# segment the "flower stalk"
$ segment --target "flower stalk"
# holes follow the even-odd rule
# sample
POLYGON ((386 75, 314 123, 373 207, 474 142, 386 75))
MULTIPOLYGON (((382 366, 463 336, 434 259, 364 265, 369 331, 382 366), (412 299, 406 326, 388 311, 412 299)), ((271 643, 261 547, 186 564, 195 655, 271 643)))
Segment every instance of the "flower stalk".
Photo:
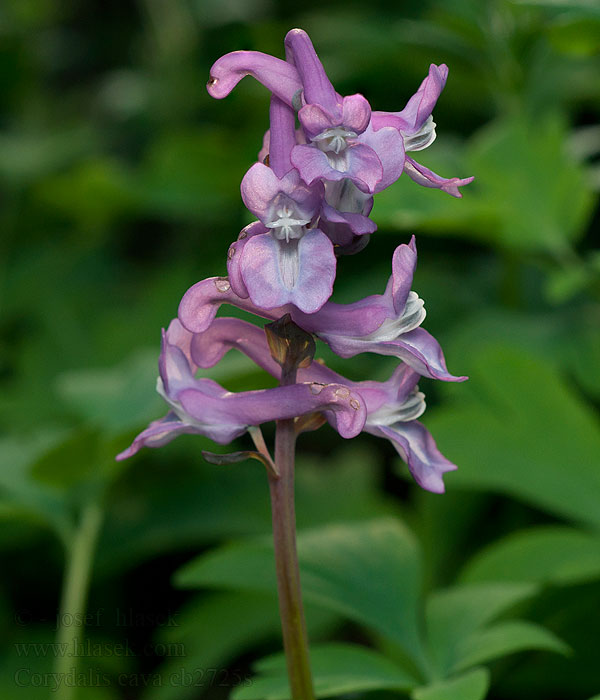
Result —
MULTIPOLYGON (((67 653, 57 657, 55 668, 57 678, 64 679, 76 668, 77 650, 81 646, 83 635, 82 619, 84 620, 91 575, 91 570, 99 534, 103 518, 102 506, 94 499, 83 508, 79 525, 74 535, 67 553, 67 561, 64 576, 56 639, 57 649, 68 649, 67 653)), ((76 684, 61 682, 56 693, 57 700, 72 700, 77 688, 76 684)))
MULTIPOLYGON (((295 453, 296 431, 294 418, 276 421, 275 450, 275 463, 279 476, 269 475, 275 559, 280 613, 284 646, 291 692, 293 700, 311 700, 315 698, 310 664, 308 638, 302 601, 299 566, 297 553, 294 486, 295 476, 295 453)), ((287 314, 278 321, 268 324, 265 328, 272 357, 281 367, 281 386, 288 386, 296 383, 297 368, 311 364, 315 349, 314 340, 311 335, 303 331, 292 322, 287 314)))

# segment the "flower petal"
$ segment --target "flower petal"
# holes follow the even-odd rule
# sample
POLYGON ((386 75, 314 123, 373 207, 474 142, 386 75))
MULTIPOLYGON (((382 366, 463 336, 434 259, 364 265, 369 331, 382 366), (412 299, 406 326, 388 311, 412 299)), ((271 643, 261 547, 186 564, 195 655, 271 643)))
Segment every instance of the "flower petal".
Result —
POLYGON ((331 242, 324 233, 317 229, 310 229, 300 238, 289 242, 276 240, 269 234, 255 236, 248 241, 241 256, 241 269, 243 278, 251 300, 257 306, 268 310, 287 304, 293 304, 306 313, 310 314, 319 310, 331 295, 335 277, 336 261, 331 242))
POLYGON ((155 448, 165 445, 179 435, 187 433, 198 433, 195 428, 182 422, 172 411, 163 418, 153 422, 143 431, 137 436, 129 447, 117 455, 115 459, 119 461, 126 459, 134 455, 143 447, 155 448))
POLYGON ((319 411, 325 413, 329 421, 344 438, 354 437, 360 433, 366 420, 366 406, 359 395, 338 384, 332 384, 325 386, 312 383, 299 383, 292 385, 263 390, 242 392, 235 394, 227 392, 219 397, 208 396, 201 390, 191 388, 180 393, 177 397, 183 408, 197 423, 202 425, 203 434, 220 444, 225 444, 244 432, 251 425, 256 425, 280 419, 288 419, 319 411))
MULTIPOLYGON (((408 245, 403 243, 395 249, 392 260, 391 295, 394 308, 397 314, 402 314, 405 308, 407 300, 412 284, 417 262, 417 254, 415 236, 413 235, 408 245)), ((388 286, 386 294, 390 291, 388 286)))
POLYGON ((443 474, 457 469, 455 465, 444 457, 438 449, 434 439, 424 425, 417 421, 412 421, 405 423, 398 423, 392 426, 366 426, 365 431, 389 439, 407 464, 412 475, 422 488, 435 493, 443 493, 445 489, 443 478, 443 474))
POLYGON ((403 361, 421 375, 429 378, 453 382, 461 382, 466 380, 467 376, 455 376, 449 373, 447 369, 442 349, 436 339, 422 328, 417 328, 401 335, 397 339, 388 341, 369 340, 339 336, 321 334, 320 338, 326 342, 335 353, 345 358, 364 352, 370 352, 395 357, 403 361))
POLYGON ((431 63, 428 75, 422 82, 418 90, 409 100, 404 109, 399 112, 391 112, 377 111, 372 113, 371 122, 373 129, 378 130, 386 126, 396 128, 405 136, 411 136, 422 128, 431 114, 436 103, 445 85, 449 71, 445 64, 437 65, 431 63))
POLYGON ((302 83, 295 67, 287 62, 272 56, 257 51, 236 51, 224 55, 214 63, 210 71, 210 77, 207 87, 209 94, 216 99, 221 99, 227 96, 244 76, 252 76, 283 101, 290 106, 296 93, 302 90, 302 83))
POLYGON ((355 143, 348 146, 341 154, 337 162, 342 169, 335 169, 330 163, 328 156, 314 145, 297 145, 292 152, 292 163, 298 170, 303 180, 309 185, 320 179, 328 181, 337 181, 349 178, 362 190, 369 193, 374 192, 383 175, 383 168, 377 154, 367 146, 359 143, 355 143))
POLYGON ((369 125, 371 114, 371 108, 369 103, 363 95, 359 94, 343 97, 342 108, 343 115, 341 123, 345 128, 355 132, 361 135, 369 125))
POLYGON ((404 166, 404 170, 413 181, 423 186, 431 188, 438 188, 454 197, 461 198, 462 195, 458 188, 472 182, 475 177, 463 178, 465 179, 455 178, 446 179, 442 177, 425 167, 417 163, 411 157, 406 157, 404 166))
POLYGON ((374 131, 372 125, 369 125, 367 129, 358 137, 357 141, 369 147, 377 154, 382 166, 382 178, 377 184, 374 192, 380 192, 398 180, 403 171, 405 155, 403 139, 401 135, 395 128, 387 127, 374 131))
POLYGON ((341 111, 338 101, 338 97, 329 79, 308 35, 304 30, 295 28, 289 31, 284 39, 287 60, 296 67, 302 83, 305 103, 321 105, 325 110, 336 118, 341 118, 341 111))

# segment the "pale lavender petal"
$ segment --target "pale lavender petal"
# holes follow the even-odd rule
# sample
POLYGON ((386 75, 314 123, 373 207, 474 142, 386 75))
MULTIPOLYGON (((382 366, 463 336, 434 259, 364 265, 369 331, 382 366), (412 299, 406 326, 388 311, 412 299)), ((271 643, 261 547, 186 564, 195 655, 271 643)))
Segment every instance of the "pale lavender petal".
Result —
POLYGON ((287 419, 315 412, 324 412, 329 421, 342 437, 351 438, 359 434, 363 428, 366 418, 366 406, 359 395, 338 384, 324 386, 311 383, 300 383, 292 385, 263 390, 243 392, 236 394, 226 392, 220 397, 207 396, 200 390, 191 388, 179 393, 178 399, 186 413, 202 427, 202 433, 219 443, 225 444, 241 434, 251 425, 256 425, 280 419, 287 419))
POLYGON ((359 93, 354 95, 343 97, 342 108, 343 113, 341 122, 344 127, 357 133, 362 134, 370 123, 371 109, 367 99, 359 93))
POLYGON ((404 142, 401 135, 395 128, 387 127, 374 131, 372 125, 369 125, 367 129, 356 139, 362 144, 364 144, 370 148, 377 154, 382 166, 382 179, 378 182, 374 192, 380 192, 398 180, 403 171, 405 155, 404 148, 404 142))
POLYGON ((472 182, 474 177, 461 179, 456 177, 448 179, 441 177, 425 167, 417 163, 411 157, 406 157, 404 166, 404 170, 412 180, 423 186, 431 188, 438 188, 454 197, 461 198, 462 195, 458 188, 472 182))
MULTIPOLYGON (((193 362, 191 355, 191 345, 194 335, 180 323, 179 319, 173 319, 170 323, 166 332, 163 334, 165 342, 171 345, 176 346, 181 350, 190 366, 191 374, 195 373, 198 367, 193 362)), ((160 368, 160 360, 159 365, 160 368)))
POLYGON ((428 332, 421 328, 417 328, 404 334, 393 340, 384 341, 365 337, 356 337, 326 333, 320 333, 319 337, 330 346, 334 353, 343 358, 348 358, 366 352, 395 357, 404 362, 421 375, 430 378, 444 381, 461 382, 466 380, 467 376, 454 376, 448 372, 442 350, 438 342, 428 332))
POLYGON ((412 96, 403 110, 398 114, 410 127, 407 133, 411 133, 419 131, 431 114, 436 103, 445 85, 448 74, 448 68, 445 64, 437 65, 431 63, 428 76, 422 82, 417 92, 412 96))
POLYGON ((304 106, 298 111, 298 118, 308 138, 311 139, 317 136, 323 132, 329 129, 340 126, 340 119, 331 114, 320 105, 311 103, 304 106))
POLYGON ((167 332, 162 331, 161 352, 159 359, 159 374, 162 380, 164 389, 167 394, 174 394, 182 387, 188 385, 193 378, 193 374, 197 368, 193 363, 191 357, 191 350, 192 334, 183 327, 176 318, 171 323, 167 332), (178 340, 183 343, 181 347, 175 344, 178 340))
POLYGON ((309 185, 318 180, 339 181, 349 177, 361 190, 370 193, 374 192, 383 175, 383 168, 377 155, 372 149, 365 145, 357 143, 349 146, 337 156, 336 169, 331 166, 328 156, 322 151, 313 145, 297 145, 292 152, 292 163, 298 170, 303 180, 309 185))
POLYGON ((268 234, 253 237, 247 243, 241 257, 241 269, 243 278, 253 304, 268 310, 287 304, 293 304, 306 313, 310 314, 319 310, 331 295, 335 277, 336 261, 332 244, 325 234, 317 229, 310 229, 301 238, 288 241, 275 239, 268 234))
POLYGON ((309 187, 301 182, 299 174, 296 170, 291 170, 282 177, 278 178, 271 168, 261 163, 255 163, 246 173, 241 184, 241 192, 244 203, 248 209, 264 223, 269 223, 273 216, 273 211, 277 204, 279 195, 283 195, 294 203, 297 215, 309 221, 314 217, 320 206, 322 195, 322 189, 317 186, 309 187))
MULTIPOLYGON (((377 228, 376 224, 367 216, 357 213, 340 211, 323 201, 322 206, 322 218, 333 224, 342 224, 346 225, 350 228, 351 232, 357 235, 361 235, 373 233, 377 228)), ((339 241, 334 240, 334 244, 339 241)))
POLYGON ((292 315, 293 320, 304 329, 314 333, 325 339, 326 334, 346 336, 354 335, 358 336, 367 335, 376 330, 390 315, 389 306, 381 295, 373 295, 350 304, 338 304, 334 302, 327 302, 317 313, 311 314, 303 313, 293 310, 292 315))
POLYGON ((405 423, 398 423, 393 426, 366 426, 365 430, 375 435, 388 438, 407 464, 412 475, 421 487, 435 493, 443 493, 445 489, 443 478, 443 474, 455 470, 456 466, 442 455, 429 431, 419 421, 412 421, 405 423))
MULTIPOLYGON (((242 277, 240 266, 240 262, 244 246, 251 237, 269 232, 262 222, 258 221, 250 224, 243 229, 240 233, 237 240, 231 244, 227 254, 227 261, 228 279, 232 292, 243 299, 248 299, 249 295, 242 277)), ((226 286, 226 282, 220 281, 221 294, 223 293, 222 289, 226 286)))
POLYGON ((395 249, 392 260, 391 294, 394 308, 397 314, 401 314, 405 308, 407 299, 412 285, 414 273, 417 262, 417 254, 415 236, 413 235, 408 245, 402 244, 395 249))
POLYGON ((153 422, 135 438, 132 444, 125 450, 116 456, 116 460, 120 461, 128 458, 134 455, 143 447, 155 448, 165 445, 179 435, 183 434, 198 433, 195 428, 182 422, 172 411, 163 418, 153 422))
POLYGON ((341 111, 337 95, 328 77, 307 33, 300 29, 291 29, 285 37, 286 56, 288 61, 296 67, 300 77, 304 92, 304 103, 321 105, 325 110, 334 116, 341 118, 341 111))
POLYGON ((210 71, 210 77, 207 87, 209 93, 213 98, 221 99, 227 96, 242 78, 246 76, 252 76, 261 83, 271 92, 291 107, 294 96, 303 86, 297 71, 290 63, 260 52, 252 51, 236 51, 227 54, 216 61, 210 71))
POLYGON ((448 73, 448 68, 444 63, 439 66, 431 64, 428 75, 422 82, 417 92, 412 96, 403 110, 399 112, 391 112, 377 111, 372 113, 371 122, 373 129, 378 130, 384 127, 392 127, 397 129, 404 135, 409 136, 417 132, 424 126, 432 111, 445 85, 448 73))

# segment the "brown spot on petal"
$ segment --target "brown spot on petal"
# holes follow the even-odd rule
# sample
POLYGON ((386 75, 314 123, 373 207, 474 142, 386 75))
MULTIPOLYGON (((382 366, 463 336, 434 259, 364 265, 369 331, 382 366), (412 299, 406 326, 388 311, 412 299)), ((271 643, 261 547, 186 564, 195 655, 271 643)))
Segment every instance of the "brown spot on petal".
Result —
POLYGON ((320 394, 323 389, 323 388, 327 386, 327 384, 317 382, 313 382, 310 386, 310 390, 313 395, 317 395, 320 394))
POLYGON ((214 281, 216 289, 220 292, 223 293, 229 292, 230 288, 230 284, 227 278, 219 278, 214 281))
POLYGON ((359 401, 355 399, 351 399, 349 403, 350 403, 350 405, 354 410, 358 410, 360 407, 360 403, 359 401))
POLYGON ((345 398, 349 396, 350 394, 350 390, 346 387, 342 387, 337 389, 336 388, 335 395, 341 398, 345 398))
POLYGON ((218 81, 218 79, 212 76, 210 76, 207 85, 207 87, 212 87, 216 85, 218 81))
POLYGON ((236 248, 233 246, 231 246, 228 251, 228 252, 227 256, 229 260, 233 259, 236 253, 236 248))

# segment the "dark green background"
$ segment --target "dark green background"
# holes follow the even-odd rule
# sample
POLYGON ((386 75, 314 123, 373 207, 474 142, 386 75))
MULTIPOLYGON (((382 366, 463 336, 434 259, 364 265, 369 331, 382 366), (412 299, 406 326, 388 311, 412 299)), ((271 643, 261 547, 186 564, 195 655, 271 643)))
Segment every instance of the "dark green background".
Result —
MULTIPOLYGON (((212 599, 173 588, 171 573, 204 547, 270 530, 266 481, 257 464, 214 467, 203 463, 199 450, 215 448, 207 440, 189 436, 116 467, 112 459, 148 421, 165 412, 154 390, 160 331, 174 317, 183 292, 200 278, 224 274, 227 247, 250 218, 239 197, 239 182, 259 150, 268 117, 268 93, 248 78, 224 101, 211 100, 205 89, 210 65, 228 50, 255 49, 283 57, 283 36, 295 25, 308 31, 336 89, 343 94, 364 93, 374 109, 400 111, 434 62, 449 64, 449 80, 434 113, 439 138, 416 159, 445 176, 476 176, 461 200, 419 187, 405 176, 377 198, 372 215, 379 227, 365 252, 339 261, 334 300, 349 301, 385 289, 394 248, 416 234, 420 259, 413 287, 427 303, 426 328, 442 341, 451 372, 472 376, 465 385, 442 386, 422 380, 430 407, 423 420, 459 470, 446 478, 448 493, 442 497, 418 491, 388 443, 365 435, 345 444, 328 426, 299 440, 299 527, 305 528, 391 513, 408 521, 424 548, 425 591, 451 584, 473 552, 499 538, 533 526, 555 524, 595 534, 600 530, 600 439, 596 410, 600 396, 600 253, 597 248, 600 133, 600 12, 594 2, 478 1, 278 3, 273 0, 176 0, 102 1, 4 0, 0 8, 0 513, 6 697, 13 697, 14 640, 51 641, 63 570, 62 544, 92 493, 107 505, 92 578, 90 610, 134 610, 146 616, 126 630, 107 614, 89 636, 114 644, 126 638, 137 647, 134 658, 100 659, 107 673, 154 671, 164 660, 139 650, 163 633, 150 615, 181 610, 205 667, 244 669, 262 654, 279 649, 276 618, 259 635, 251 623, 235 645, 226 641, 240 618, 193 612, 212 599), (26 611, 27 624, 15 623, 15 611, 26 611)), ((574 648, 571 657, 522 653, 492 665, 492 699, 586 699, 600 690, 596 668, 600 640, 598 572, 545 588, 522 615, 549 627, 574 648)), ((231 357, 211 375, 233 391, 273 385, 244 361, 231 357)), ((354 379, 385 379, 394 365, 390 359, 364 355, 344 362, 319 349, 338 370, 354 379)), ((316 637, 374 643, 359 625, 325 622, 316 637)), ((113 687, 82 692, 85 698, 157 698, 142 689, 113 687)), ((23 698, 50 697, 45 689, 25 688, 23 698)), ((221 697, 215 687, 205 697, 221 697)))

